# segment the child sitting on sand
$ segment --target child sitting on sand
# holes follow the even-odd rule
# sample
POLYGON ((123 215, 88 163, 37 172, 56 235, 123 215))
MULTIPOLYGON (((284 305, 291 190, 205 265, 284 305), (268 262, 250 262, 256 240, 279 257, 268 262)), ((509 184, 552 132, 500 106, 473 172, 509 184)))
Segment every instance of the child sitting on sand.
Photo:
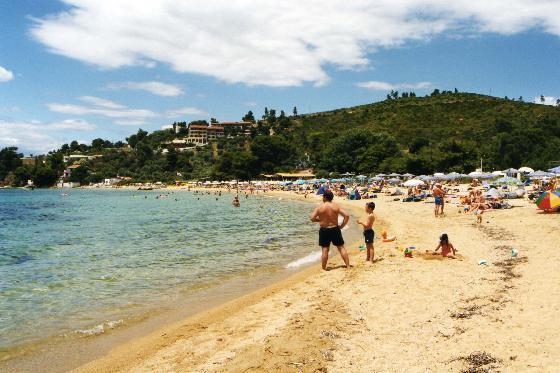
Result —
POLYGON ((440 237, 440 242, 438 246, 435 250, 436 254, 441 247, 441 252, 443 257, 452 258, 450 259, 455 259, 455 255, 457 251, 454 247, 449 241, 448 235, 444 233, 440 237))

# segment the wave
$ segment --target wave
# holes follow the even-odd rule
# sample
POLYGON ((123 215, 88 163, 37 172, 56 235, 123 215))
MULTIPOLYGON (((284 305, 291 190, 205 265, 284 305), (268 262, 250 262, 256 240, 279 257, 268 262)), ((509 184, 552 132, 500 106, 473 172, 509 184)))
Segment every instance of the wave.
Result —
POLYGON ((99 324, 91 328, 87 329, 83 329, 75 330, 74 333, 89 336, 97 335, 105 333, 105 331, 112 329, 121 325, 125 323, 124 322, 121 318, 121 320, 109 321, 99 324))
POLYGON ((320 251, 315 251, 305 256, 287 264, 284 268, 297 268, 307 264, 313 263, 319 261, 321 258, 322 252, 320 251))

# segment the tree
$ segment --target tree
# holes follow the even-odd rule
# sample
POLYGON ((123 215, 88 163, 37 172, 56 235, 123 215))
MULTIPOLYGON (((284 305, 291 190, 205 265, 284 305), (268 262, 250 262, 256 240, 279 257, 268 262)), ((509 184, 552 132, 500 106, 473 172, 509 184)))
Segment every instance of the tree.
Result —
POLYGON ((141 129, 139 129, 137 133, 126 138, 127 143, 132 147, 130 148, 135 148, 138 143, 143 141, 147 136, 148 132, 141 129))
POLYGON ((104 148, 105 142, 104 140, 100 138, 95 138, 97 139, 92 140, 91 146, 93 149, 94 150, 98 151, 104 148))
POLYGON ((88 168, 85 166, 79 166, 81 167, 73 168, 69 178, 70 183, 71 182, 78 182, 82 184, 85 183, 86 180, 89 175, 88 168))
POLYGON ((176 171, 177 167, 178 159, 178 154, 175 148, 171 147, 168 151, 168 152, 166 156, 167 164, 167 168, 166 166, 167 171, 176 171))
POLYGON ((540 98, 540 102, 544 104, 545 103, 545 99, 544 95, 541 95, 540 98))
POLYGON ((460 93, 459 92, 457 88, 454 88, 454 93, 456 94, 460 93))
POLYGON ((330 142, 322 154, 319 164, 319 168, 331 171, 344 172, 353 172, 368 173, 381 170, 381 163, 389 158, 401 158, 403 155, 395 139, 386 133, 363 129, 353 129, 345 132, 330 142))
POLYGON ((560 99, 559 97, 556 101, 556 106, 559 106, 560 108, 560 99))
POLYGON ((440 90, 436 88, 431 94, 431 96, 435 96, 440 94, 440 90))
POLYGON ((297 107, 295 106, 294 105, 293 111, 293 115, 296 116, 298 115, 297 107))
POLYGON ((282 137, 280 136, 257 136, 254 140, 250 147, 251 153, 255 158, 256 164, 260 173, 272 173, 282 168, 288 168, 294 165, 296 152, 294 145, 282 137))
POLYGON ((31 178, 35 186, 40 187, 49 187, 54 185, 58 179, 58 172, 48 167, 41 166, 37 166, 33 173, 32 178, 31 178))
POLYGON ((244 151, 239 152, 230 152, 224 153, 215 166, 214 175, 215 178, 224 179, 228 179, 249 180, 258 175, 258 170, 255 164, 256 159, 251 153, 244 151))
POLYGON ((250 122, 255 123, 255 120, 253 112, 250 109, 247 114, 242 117, 242 121, 246 122, 250 122))
POLYGON ((210 121, 211 124, 217 124, 218 122, 216 118, 211 118, 210 121))
POLYGON ((6 176, 22 165, 21 159, 23 156, 23 154, 17 152, 18 147, 7 147, 0 150, 0 183, 2 183, 6 176))

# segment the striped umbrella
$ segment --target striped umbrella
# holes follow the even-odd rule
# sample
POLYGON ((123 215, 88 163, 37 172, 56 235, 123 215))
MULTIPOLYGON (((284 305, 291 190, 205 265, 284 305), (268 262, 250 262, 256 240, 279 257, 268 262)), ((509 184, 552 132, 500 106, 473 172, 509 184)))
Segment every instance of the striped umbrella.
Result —
POLYGON ((542 193, 539 197, 536 202, 538 208, 544 210, 552 210, 556 209, 560 207, 560 189, 555 191, 547 191, 542 193))

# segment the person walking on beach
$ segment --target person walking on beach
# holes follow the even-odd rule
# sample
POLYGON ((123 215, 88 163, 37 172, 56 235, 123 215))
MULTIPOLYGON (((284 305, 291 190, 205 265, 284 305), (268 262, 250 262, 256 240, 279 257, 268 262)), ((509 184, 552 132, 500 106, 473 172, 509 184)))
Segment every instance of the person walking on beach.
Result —
POLYGON ((435 199, 435 207, 434 211, 435 217, 441 216, 443 215, 444 205, 444 200, 445 192, 442 188, 441 184, 437 183, 439 184, 436 184, 432 192, 435 199))
POLYGON ((374 245, 373 243, 375 234, 373 228, 375 217, 373 213, 375 209, 375 202, 367 202, 365 208, 365 210, 368 215, 365 222, 363 222, 359 219, 357 220, 357 224, 362 225, 363 231, 367 253, 366 262, 374 263, 374 245))
POLYGON ((328 190, 323 195, 323 204, 316 208, 311 215, 311 221, 320 225, 319 236, 319 244, 322 249, 322 266, 323 270, 327 269, 328 256, 331 243, 337 247, 347 269, 350 267, 348 254, 344 246, 344 242, 341 231, 347 224, 349 220, 349 215, 336 204, 333 200, 334 196, 332 191, 328 190), (338 219, 339 214, 343 216, 343 222, 339 226, 338 219))

